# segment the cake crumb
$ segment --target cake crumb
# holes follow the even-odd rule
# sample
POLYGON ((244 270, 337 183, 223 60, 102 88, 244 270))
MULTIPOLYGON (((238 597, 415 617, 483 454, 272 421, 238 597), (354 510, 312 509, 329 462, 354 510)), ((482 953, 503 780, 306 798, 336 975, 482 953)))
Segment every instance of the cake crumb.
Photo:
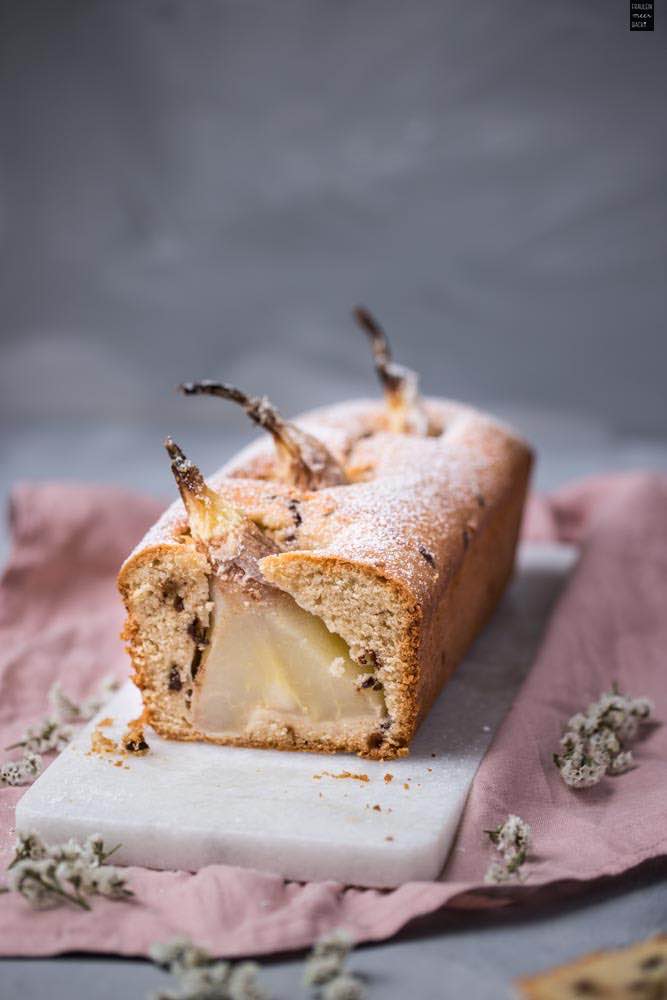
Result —
POLYGON ((369 776, 364 773, 356 773, 348 771, 343 771, 339 773, 335 773, 327 771, 324 771, 320 773, 313 775, 313 778, 317 780, 321 779, 324 775, 336 779, 351 779, 363 782, 369 782, 369 776))
POLYGON ((112 717, 106 717, 97 723, 97 729, 106 728, 112 726, 114 721, 112 717))
POLYGON ((381 812, 381 806, 378 804, 376 804, 371 808, 375 811, 381 812))
POLYGON ((394 837, 389 835, 384 838, 386 842, 392 842, 394 841, 394 837))
POLYGON ((406 781, 403 785, 404 789, 406 790, 410 790, 410 787, 408 783, 406 781))
POLYGON ((116 749, 116 745, 114 741, 105 735, 96 727, 91 734, 91 749, 92 753, 100 755, 107 755, 115 753, 116 749))
POLYGON ((384 781, 385 783, 389 783, 393 780, 393 776, 394 777, 392 773, 386 773, 384 776, 384 781))
POLYGON ((129 722, 125 731, 119 743, 119 750, 138 756, 143 755, 149 752, 150 748, 145 738, 144 731, 144 726, 146 719, 146 712, 144 711, 139 717, 129 722))

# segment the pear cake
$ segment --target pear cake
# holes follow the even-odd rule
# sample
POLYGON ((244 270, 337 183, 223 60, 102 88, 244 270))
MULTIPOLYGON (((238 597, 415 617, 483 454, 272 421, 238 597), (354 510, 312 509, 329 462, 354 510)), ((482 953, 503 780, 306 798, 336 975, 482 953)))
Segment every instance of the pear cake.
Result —
POLYGON ((185 394, 223 397, 241 405, 253 421, 268 432, 207 480, 171 439, 165 443, 181 498, 167 510, 122 566, 118 584, 128 613, 124 634, 149 723, 163 737, 233 745, 324 752, 346 751, 381 760, 404 755, 421 721, 497 603, 511 575, 532 458, 529 446, 494 419, 465 405, 441 399, 421 399, 415 374, 392 362, 384 332, 364 309, 355 312, 370 340, 385 399, 347 402, 314 411, 288 423, 265 398, 257 399, 219 381, 183 384, 185 394))

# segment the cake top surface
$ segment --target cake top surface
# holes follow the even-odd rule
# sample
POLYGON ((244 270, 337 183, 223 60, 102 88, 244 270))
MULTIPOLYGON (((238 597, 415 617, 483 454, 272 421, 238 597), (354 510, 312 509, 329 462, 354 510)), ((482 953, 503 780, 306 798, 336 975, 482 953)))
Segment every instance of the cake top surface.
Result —
MULTIPOLYGON (((241 509, 275 539, 285 551, 372 568, 373 572, 401 586, 417 604, 429 600, 459 563, 475 532, 482 529, 487 512, 502 500, 520 470, 524 473, 531 451, 519 437, 496 420, 468 406, 441 399, 425 400, 430 423, 437 433, 426 436, 391 433, 384 429, 384 407, 382 401, 354 400, 315 410, 296 418, 294 423, 323 441, 345 470, 349 483, 306 492, 277 480, 274 448, 268 434, 251 443, 206 482, 226 500, 241 509)), ((185 511, 179 500, 171 506, 140 543, 133 556, 155 545, 176 544, 185 524, 185 511)))

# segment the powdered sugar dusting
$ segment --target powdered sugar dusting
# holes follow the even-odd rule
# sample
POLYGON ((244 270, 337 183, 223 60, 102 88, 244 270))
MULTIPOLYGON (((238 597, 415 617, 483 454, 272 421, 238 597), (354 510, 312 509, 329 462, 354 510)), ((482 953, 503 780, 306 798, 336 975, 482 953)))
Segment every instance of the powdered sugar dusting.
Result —
MULTIPOLYGON (((376 401, 354 401, 315 411, 298 419, 299 426, 320 438, 357 481, 304 494, 269 477, 273 467, 273 448, 268 438, 253 443, 209 480, 209 485, 261 523, 273 525, 292 522, 287 503, 297 498, 300 520, 287 548, 370 566, 387 578, 401 582, 421 604, 433 600, 477 532, 482 530, 488 512, 511 484, 517 460, 523 460, 525 445, 510 431, 491 418, 462 404, 432 399, 426 402, 430 420, 443 431, 437 438, 395 434, 382 430, 383 406, 376 401)), ((139 548, 174 540, 174 525, 185 516, 181 505, 177 502, 146 537, 139 548)))

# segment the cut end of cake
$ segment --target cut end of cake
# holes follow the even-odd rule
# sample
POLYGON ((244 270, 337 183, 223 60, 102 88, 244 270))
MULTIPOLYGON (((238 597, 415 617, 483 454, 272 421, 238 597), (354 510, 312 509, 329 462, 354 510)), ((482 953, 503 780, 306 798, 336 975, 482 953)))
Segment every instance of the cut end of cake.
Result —
MULTIPOLYGON (((151 724, 163 736, 191 740, 202 739, 218 743, 331 752, 341 749, 372 756, 395 756, 396 749, 385 743, 389 722, 379 658, 369 649, 351 645, 321 617, 300 606, 292 596, 274 585, 219 577, 195 546, 187 543, 174 550, 162 548, 142 555, 125 573, 121 586, 130 615, 126 635, 151 724)), ((332 621, 336 614, 329 606, 327 618, 332 621)))

